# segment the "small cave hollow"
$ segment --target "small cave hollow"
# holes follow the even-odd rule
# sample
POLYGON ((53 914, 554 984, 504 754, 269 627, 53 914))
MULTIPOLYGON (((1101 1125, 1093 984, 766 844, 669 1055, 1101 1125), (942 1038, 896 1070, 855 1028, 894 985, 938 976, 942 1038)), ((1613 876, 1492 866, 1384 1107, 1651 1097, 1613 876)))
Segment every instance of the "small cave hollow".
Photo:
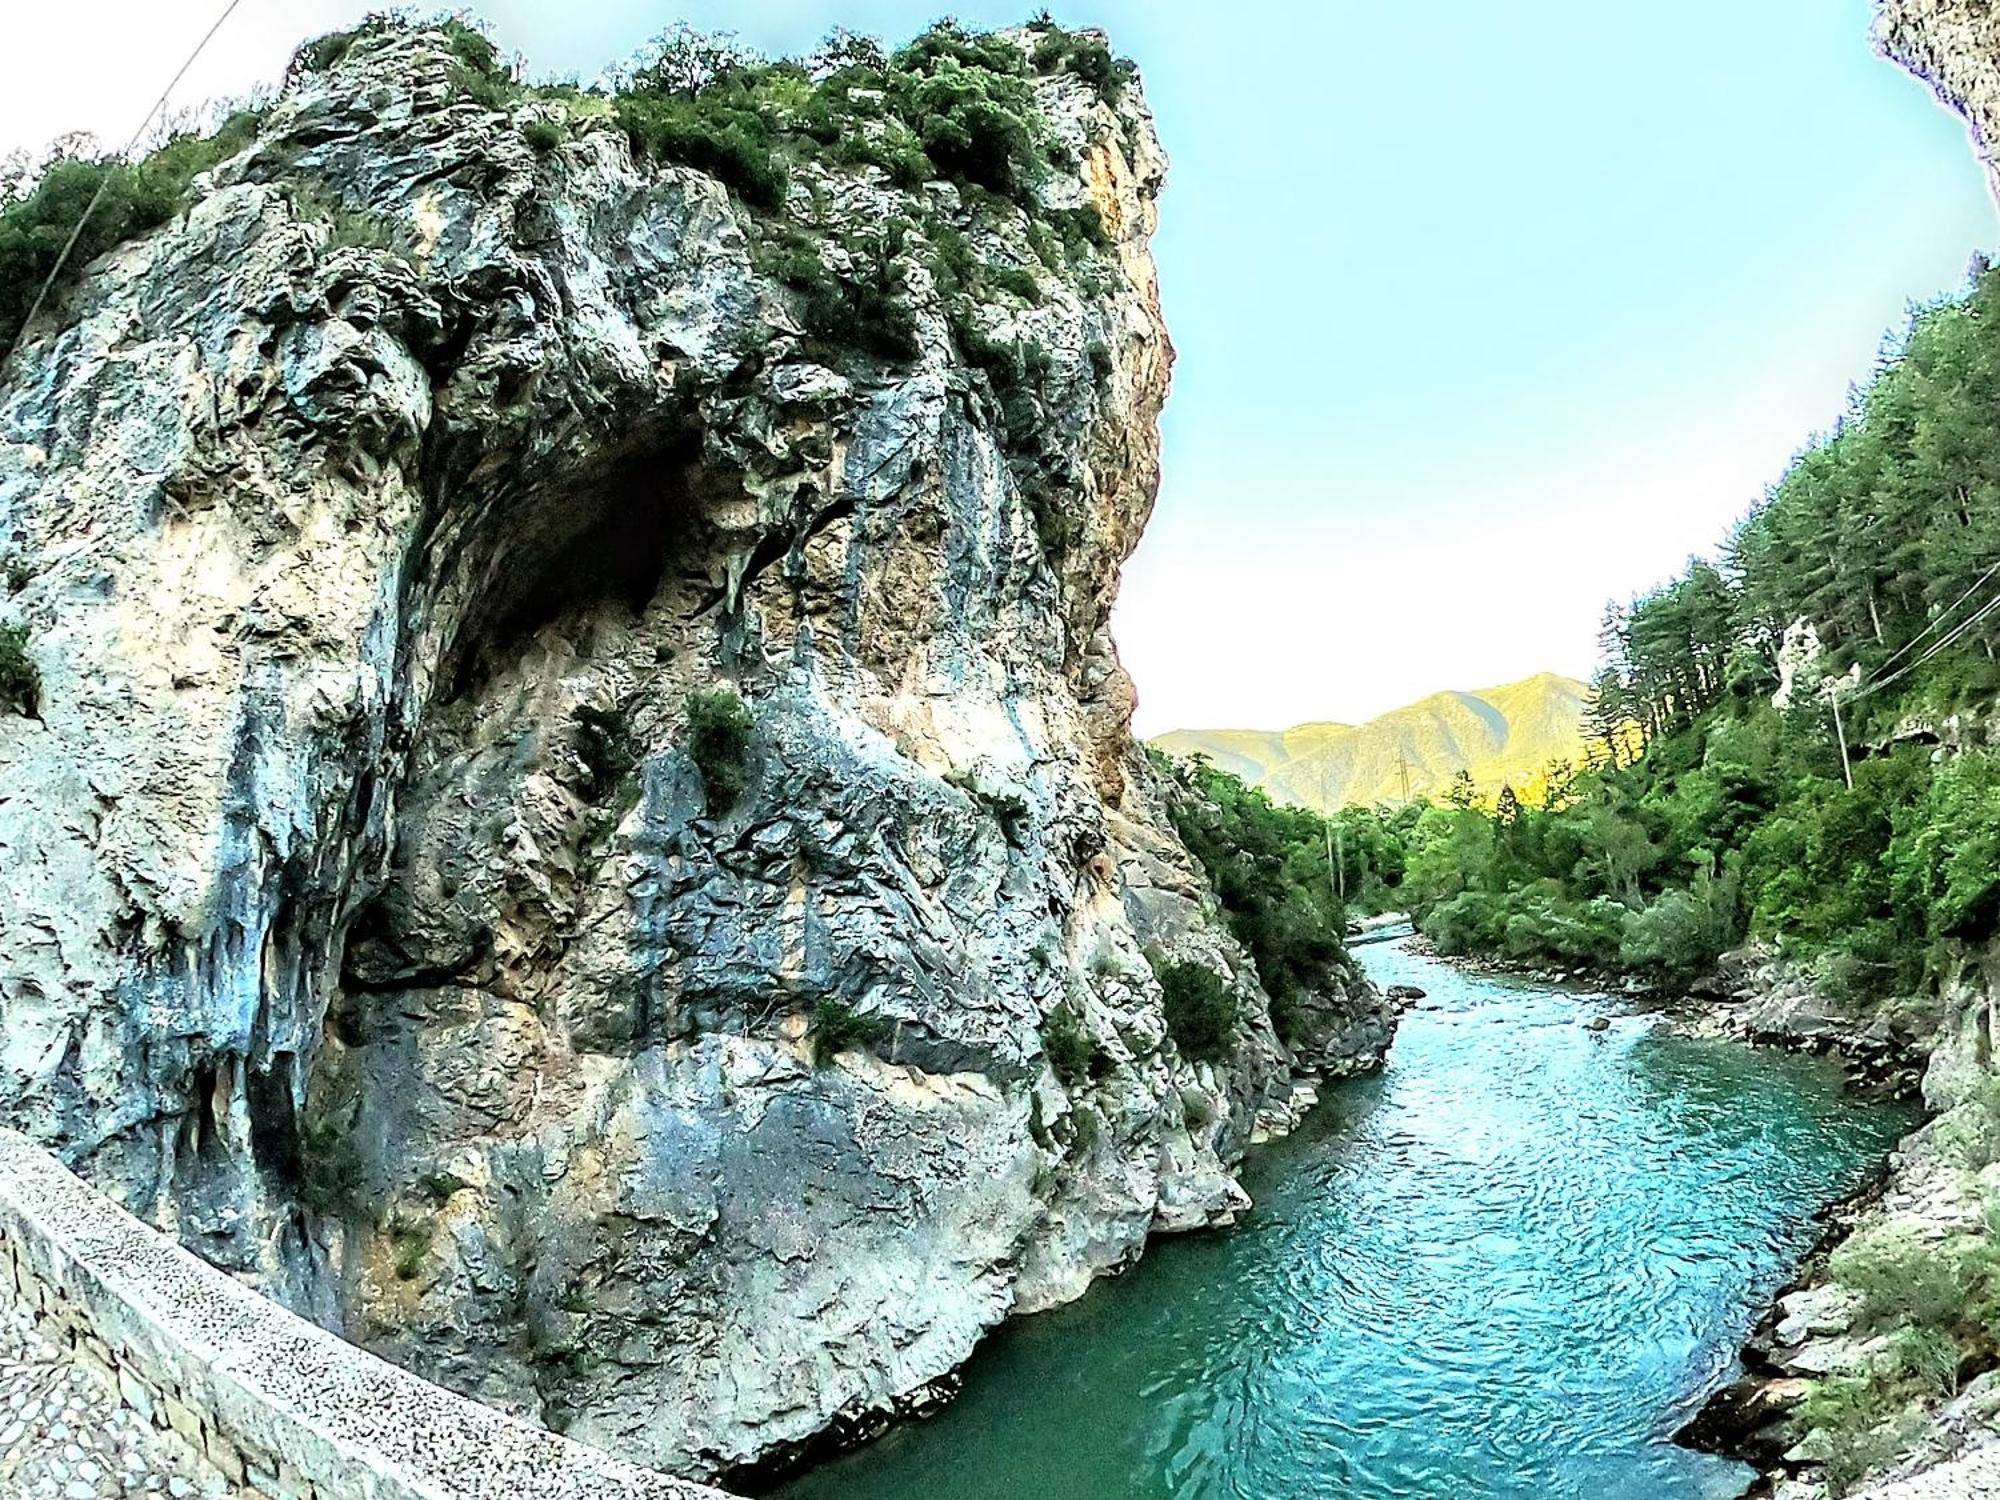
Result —
POLYGON ((480 584, 451 645, 442 678, 447 705, 473 696, 537 634, 553 623, 615 606, 638 616, 655 598, 675 561, 694 551, 704 526, 704 496, 709 476, 700 463, 698 434, 676 430, 635 441, 591 472, 543 483, 508 505, 508 514, 479 555, 480 584))

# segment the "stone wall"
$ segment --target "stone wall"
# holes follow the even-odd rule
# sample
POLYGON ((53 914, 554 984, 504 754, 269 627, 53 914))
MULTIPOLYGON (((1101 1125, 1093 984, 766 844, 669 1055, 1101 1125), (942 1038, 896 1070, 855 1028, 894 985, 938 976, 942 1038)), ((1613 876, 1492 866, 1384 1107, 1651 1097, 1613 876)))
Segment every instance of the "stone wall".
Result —
POLYGON ((725 1500, 721 1492, 649 1472, 449 1393, 336 1338, 280 1308, 143 1225, 18 1134, 0 1131, 0 1296, 19 1298, 46 1337, 118 1390, 122 1402, 159 1428, 174 1432, 231 1481, 271 1500, 725 1500))

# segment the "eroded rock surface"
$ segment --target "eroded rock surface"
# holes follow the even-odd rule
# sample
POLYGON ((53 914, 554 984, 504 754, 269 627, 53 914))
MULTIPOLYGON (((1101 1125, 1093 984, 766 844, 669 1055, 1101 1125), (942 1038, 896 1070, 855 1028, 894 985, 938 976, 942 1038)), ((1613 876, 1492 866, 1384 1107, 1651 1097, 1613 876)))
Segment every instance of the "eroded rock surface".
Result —
MULTIPOLYGON (((1064 74, 1034 84, 1073 165, 1041 190, 1054 207, 1096 206, 1106 239, 1063 272, 1040 268, 1025 218, 926 184, 927 211, 995 262, 1030 269, 1041 295, 982 306, 984 333, 1046 351, 1012 414, 954 337, 922 257, 904 271, 919 353, 905 363, 831 355, 804 336, 795 296, 759 267, 760 228, 718 181, 687 168, 635 166, 622 133, 578 115, 541 151, 511 115, 465 95, 439 35, 386 32, 296 85, 181 220, 111 254, 30 338, 0 385, 0 538, 44 684, 39 718, 0 718, 0 1090, 6 1117, 206 1256, 429 1377, 671 1471, 710 1476, 786 1452, 829 1427, 927 1399, 997 1320, 1064 1300, 1138 1254, 1149 1231, 1222 1222, 1245 1205, 1231 1170, 1254 1135, 1287 1127, 1320 1077, 1380 1061, 1387 1015, 1358 977, 1319 1004, 1319 1043, 1290 1052, 1128 734, 1132 695, 1106 629, 1118 571, 1152 507, 1170 352, 1147 246, 1165 166, 1136 86, 1114 108, 1064 74), (1193 1063, 1167 1037, 1149 951, 1228 973, 1245 1004, 1232 1061, 1193 1063), (685 750, 685 695, 725 684, 756 714, 744 795, 720 807, 685 750), (1087 1077, 1058 1078, 1043 1041, 1057 1010, 1079 1019, 1096 1052, 1087 1077), (856 1016, 867 1041, 822 1047, 828 1018, 856 1016), (395 231, 391 246, 350 229, 356 213, 395 231)), ((795 177, 786 210, 833 261, 908 206, 871 168, 795 177)))

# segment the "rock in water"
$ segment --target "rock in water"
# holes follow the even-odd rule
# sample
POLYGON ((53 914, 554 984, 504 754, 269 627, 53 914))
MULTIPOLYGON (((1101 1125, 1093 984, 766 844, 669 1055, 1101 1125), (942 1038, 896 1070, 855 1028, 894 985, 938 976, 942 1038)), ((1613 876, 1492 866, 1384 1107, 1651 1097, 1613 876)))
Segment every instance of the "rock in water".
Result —
POLYGON ((996 1321, 1064 1300, 1138 1254, 1148 1231, 1220 1221, 1245 1204, 1231 1171, 1259 1118, 1284 1119, 1299 1076, 1370 1064, 1386 1045, 1386 1014, 1360 980, 1324 1002, 1317 1050, 1288 1052, 1128 733, 1132 695, 1106 628, 1118 573, 1153 504, 1170 352, 1147 246, 1165 166, 1136 84, 1109 103, 1073 72, 1024 70, 1058 160, 1035 211, 937 179, 907 191, 873 167, 800 162, 782 209, 754 213, 699 170, 639 163, 599 104, 472 91, 444 32, 371 26, 327 70, 301 70, 247 147, 211 173, 189 212, 98 261, 0 374, 0 530, 43 684, 40 719, 0 718, 0 1089, 6 1116, 210 1258, 426 1376, 671 1471, 722 1474, 933 1393, 996 1321), (1245 1000, 1231 1062, 1191 1063, 1167 1039, 1149 951, 1223 972, 1245 1000), (847 287, 881 257, 910 312, 907 346, 834 347, 801 255, 847 287), (944 287, 945 243, 1028 278, 1034 297, 944 287), (1065 1084, 1042 1045, 1057 1010, 1081 1025, 1099 1064, 1065 1084), (748 700, 747 743, 725 698, 689 737, 689 693, 722 688, 748 700), (1053 244, 1049 221, 1102 229, 1053 244))

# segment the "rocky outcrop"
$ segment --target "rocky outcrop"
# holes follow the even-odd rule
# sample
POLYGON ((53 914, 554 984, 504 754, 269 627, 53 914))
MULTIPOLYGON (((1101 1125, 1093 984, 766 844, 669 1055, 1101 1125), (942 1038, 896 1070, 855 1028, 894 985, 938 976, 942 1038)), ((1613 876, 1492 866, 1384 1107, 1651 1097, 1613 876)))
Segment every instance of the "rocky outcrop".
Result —
POLYGON ((2000 147, 2000 19, 1983 0, 1878 0, 1875 27, 1877 45, 1887 56, 1931 87, 1941 102, 1965 118, 1974 146, 1996 188, 2000 192, 2000 165, 1996 165, 1995 147, 2000 147))
POLYGON ((1791 961, 1771 946, 1755 942, 1721 956, 1714 971, 1697 982, 1690 991, 1697 1004, 1677 1017, 1677 1027, 1686 1034, 1724 1037, 1835 1058, 1854 1081, 1907 1097, 1916 1095, 1938 1039, 1940 1016, 1927 1005, 1878 1006, 1836 997, 1812 966, 1791 961))
POLYGON ((328 72, 303 72, 184 216, 104 258, 0 375, 0 537, 43 685, 39 718, 0 718, 0 1091, 7 1119, 211 1260, 425 1376, 667 1470, 711 1476, 789 1452, 829 1428, 927 1399, 999 1319, 1062 1301, 1138 1254, 1149 1232, 1224 1222, 1245 1204, 1231 1169, 1254 1134, 1288 1124, 1319 1075, 1379 1061, 1387 1016, 1361 982, 1324 999, 1328 1047, 1290 1054, 1128 734, 1132 694, 1107 632, 1117 573, 1152 507, 1170 352, 1147 245, 1165 167, 1136 84, 1112 104, 1070 73, 1030 73, 1057 167, 1039 192, 1050 213, 1093 213, 1103 233, 1051 265, 1028 214, 940 179, 899 189, 876 167, 802 163, 775 224, 692 167, 639 165, 597 100, 468 91, 447 35, 387 27, 363 33, 328 72), (908 357, 828 349, 770 257, 774 244, 846 269, 878 234, 911 317, 908 357), (1245 1017, 1228 1064, 1190 1062, 1166 1035, 1152 952, 1229 974, 1245 1017), (924 245, 948 231, 1036 294, 986 298, 956 330, 924 245), (755 728, 723 780, 688 751, 688 693, 722 686, 748 701, 755 728), (1057 1073, 1045 1041, 1056 1024, 1085 1036, 1089 1065, 1057 1073), (1008 388, 966 346, 1038 350, 1008 388))
MULTIPOLYGON (((1905 1408, 1877 1431, 1861 1421, 1836 1450, 1820 1435, 1802 1441, 1796 1419, 1815 1382, 1867 1374, 1902 1361, 1908 1333, 1868 1305, 1887 1274, 1913 1299, 1938 1298, 1952 1258, 1992 1234, 1989 1205, 2000 1198, 2000 1098, 1994 1086, 1992 966, 1989 955, 1969 960, 1944 990, 1941 1028, 1932 1036, 1921 1092, 1932 1118, 1900 1145, 1881 1184, 1835 1216, 1823 1246, 1756 1331, 1746 1352, 1746 1375, 1711 1401, 1681 1439, 1693 1445, 1746 1456, 1768 1471, 1773 1493, 1785 1500, 1825 1500, 1829 1458, 1854 1493, 1872 1496, 1918 1493, 1941 1500, 1984 1495, 2000 1453, 2000 1376, 1977 1351, 1928 1389, 1912 1381, 1895 1388, 1905 1408), (1873 1270, 1865 1279, 1873 1292, 1854 1286, 1856 1247, 1874 1247, 1866 1259, 1901 1270, 1873 1270)), ((1926 1315, 1954 1318, 1958 1310, 1942 1306, 1926 1315)))

